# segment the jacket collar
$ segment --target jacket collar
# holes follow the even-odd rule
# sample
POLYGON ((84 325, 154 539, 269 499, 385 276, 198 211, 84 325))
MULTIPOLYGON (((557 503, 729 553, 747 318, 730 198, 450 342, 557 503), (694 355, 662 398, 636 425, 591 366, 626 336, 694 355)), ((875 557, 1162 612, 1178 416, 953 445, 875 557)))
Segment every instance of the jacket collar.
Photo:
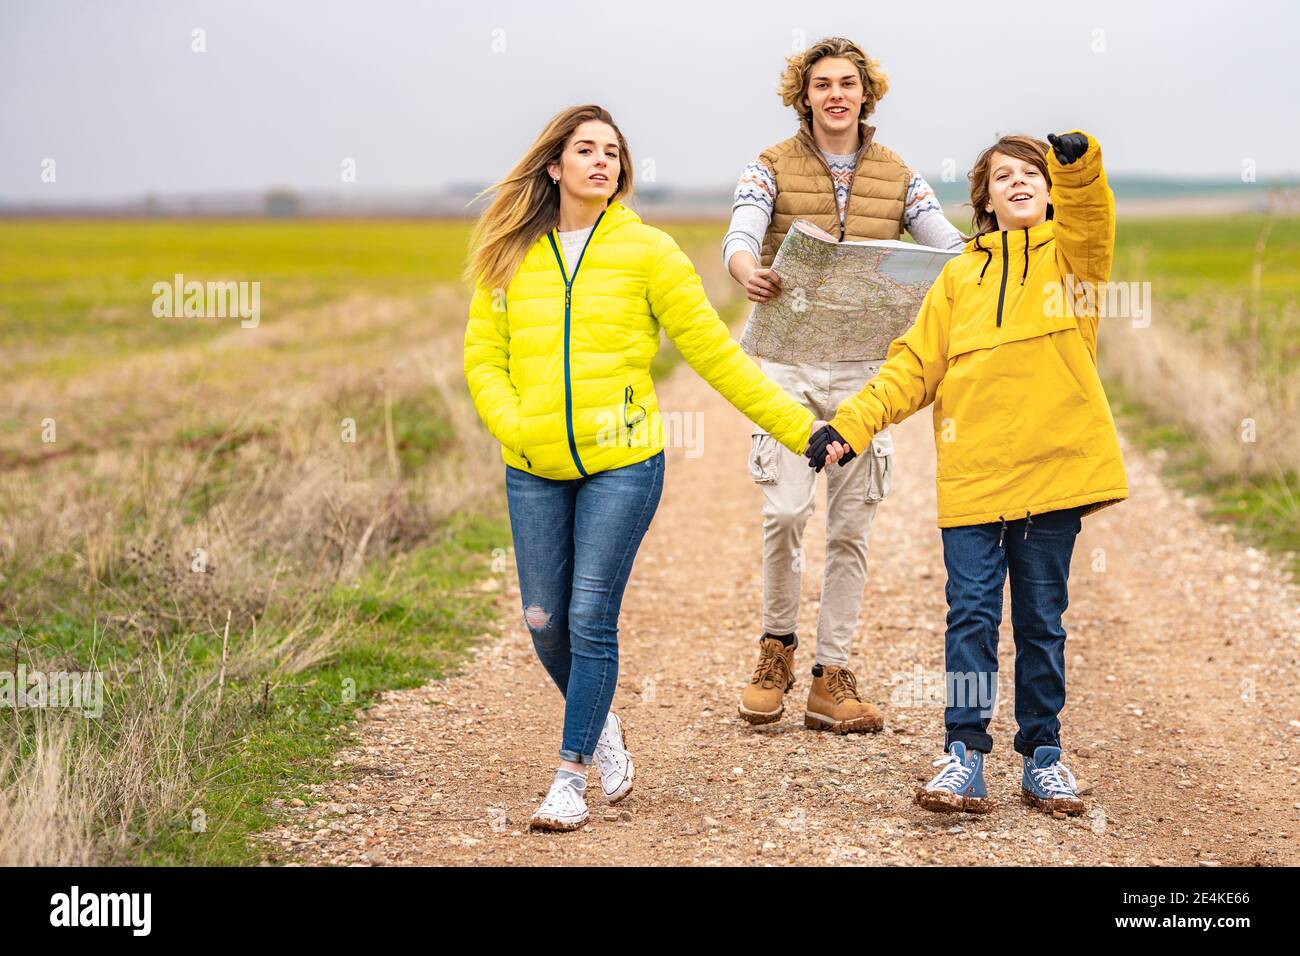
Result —
MULTIPOLYGON (((797 136, 806 149, 820 156, 821 152, 812 135, 810 123, 801 120, 797 136)), ((866 153, 867 148, 872 142, 876 128, 862 120, 859 124, 861 150, 859 154, 859 164, 866 153)))
MULTIPOLYGON (((620 201, 615 201, 608 204, 605 210, 600 216, 587 242, 588 244, 598 236, 603 236, 610 230, 625 223, 642 221, 639 215, 620 201)), ((558 242, 558 223, 545 233, 538 237, 537 243, 548 248, 551 241, 558 242)))
MULTIPOLYGON (((627 222, 641 222, 639 215, 620 201, 615 201, 608 204, 605 210, 600 216, 592 235, 603 234, 609 229, 627 222)), ((558 233, 558 223, 548 231, 553 235, 558 233)))
MULTIPOLYGON (((1009 253, 1022 253, 1026 247, 1025 229, 1014 229, 1003 231, 994 231, 977 236, 965 244, 963 251, 973 251, 980 252, 991 251, 1000 252, 1005 238, 1009 253)), ((1035 249, 1054 238, 1054 222, 1050 219, 1028 229, 1028 249, 1035 249)))

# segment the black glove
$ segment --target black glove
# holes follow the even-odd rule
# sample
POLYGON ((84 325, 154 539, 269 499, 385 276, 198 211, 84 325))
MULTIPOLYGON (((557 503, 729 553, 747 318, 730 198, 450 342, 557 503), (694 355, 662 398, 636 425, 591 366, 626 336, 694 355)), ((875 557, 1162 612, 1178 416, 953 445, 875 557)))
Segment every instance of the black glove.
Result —
POLYGON ((838 442, 848 449, 847 453, 838 461, 841 467, 857 455, 856 453, 844 438, 833 428, 828 424, 819 429, 811 436, 805 455, 809 460, 809 467, 813 467, 819 473, 825 465, 828 448, 831 442, 838 442))
POLYGON ((1068 165, 1080 158, 1088 149, 1088 137, 1082 133, 1064 133, 1062 134, 1048 134, 1048 141, 1052 146, 1056 157, 1061 164, 1068 165))

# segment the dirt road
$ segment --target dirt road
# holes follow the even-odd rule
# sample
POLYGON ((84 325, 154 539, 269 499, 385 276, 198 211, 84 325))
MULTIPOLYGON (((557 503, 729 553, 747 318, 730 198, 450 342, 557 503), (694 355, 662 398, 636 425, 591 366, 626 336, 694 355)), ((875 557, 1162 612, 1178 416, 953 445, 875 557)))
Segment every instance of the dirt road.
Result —
MULTIPOLYGON (((388 694, 359 728, 360 745, 340 756, 342 781, 321 788, 313 806, 283 808, 285 825, 266 834, 274 862, 312 864, 1124 864, 1235 865, 1300 863, 1300 610, 1300 592, 1271 561, 1197 516, 1191 502, 1162 485, 1151 462, 1126 447, 1132 500, 1087 518, 1075 554, 1067 628, 1068 704, 1063 716, 1063 744, 1091 811, 1081 818, 1051 819, 1018 803, 1020 761, 1011 749, 1013 644, 1007 619, 1002 634, 1003 698, 991 727, 996 742, 985 772, 997 809, 987 817, 930 814, 910 801, 942 746, 943 568, 934 505, 932 437, 927 413, 896 429, 896 482, 872 530, 870 572, 852 665, 866 694, 885 708, 884 733, 836 737, 803 729, 812 641, 798 651, 798 679, 781 722, 755 730, 736 719, 734 703, 754 663, 761 605, 761 493, 746 474, 749 424, 685 366, 660 385, 663 408, 704 412, 704 455, 670 448, 664 498, 633 571, 620 626, 622 671, 614 707, 625 719, 637 767, 636 792, 614 809, 602 805, 593 773, 592 822, 575 834, 529 834, 525 823, 551 781, 563 705, 534 656, 521 615, 512 566, 502 580, 502 631, 484 644, 460 676, 418 689, 388 694)), ((825 528, 823 484, 809 531, 800 632, 814 635, 825 528)))

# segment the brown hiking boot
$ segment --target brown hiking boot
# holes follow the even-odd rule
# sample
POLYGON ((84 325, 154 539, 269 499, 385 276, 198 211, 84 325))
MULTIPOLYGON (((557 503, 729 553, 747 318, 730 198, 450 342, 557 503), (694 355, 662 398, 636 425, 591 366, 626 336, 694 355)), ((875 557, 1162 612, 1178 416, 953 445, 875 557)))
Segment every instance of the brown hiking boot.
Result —
POLYGON ((806 705, 805 726, 811 729, 826 730, 841 734, 857 732, 877 732, 883 728, 883 718, 878 708, 861 698, 856 687, 856 678, 848 668, 829 665, 814 668, 814 677, 806 705), (817 676, 818 668, 823 672, 817 676))
POLYGON ((752 724, 766 724, 778 720, 784 712, 784 694, 794 685, 793 662, 797 639, 787 648, 780 639, 765 636, 760 639, 760 657, 750 683, 743 691, 738 710, 740 717, 752 724))

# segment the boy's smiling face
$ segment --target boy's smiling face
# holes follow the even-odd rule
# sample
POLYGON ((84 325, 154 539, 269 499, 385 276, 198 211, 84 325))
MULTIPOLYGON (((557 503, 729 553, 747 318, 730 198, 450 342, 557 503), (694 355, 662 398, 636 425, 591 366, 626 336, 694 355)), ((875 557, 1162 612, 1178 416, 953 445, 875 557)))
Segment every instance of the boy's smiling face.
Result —
POLYGON ((1049 192, 1045 178, 1038 166, 1031 162, 996 152, 991 156, 989 178, 989 200, 985 210, 995 214, 1000 230, 1013 230, 1031 227, 1045 221, 1049 192))

